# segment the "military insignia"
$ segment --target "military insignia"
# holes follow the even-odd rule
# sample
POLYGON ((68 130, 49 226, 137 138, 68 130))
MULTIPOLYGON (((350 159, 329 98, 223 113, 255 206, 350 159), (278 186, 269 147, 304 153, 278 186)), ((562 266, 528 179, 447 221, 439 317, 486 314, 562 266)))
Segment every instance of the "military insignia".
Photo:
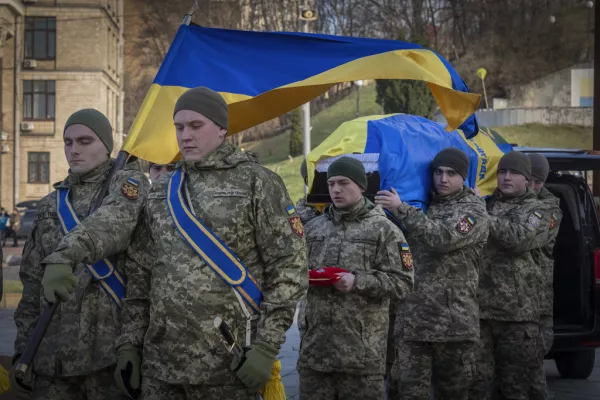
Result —
POLYGON ((542 215, 540 212, 536 211, 531 214, 530 214, 528 218, 528 222, 532 227, 537 228, 540 224, 542 221, 542 215))
POLYGON ((294 217, 289 217, 289 222, 293 231, 299 236, 302 237, 304 236, 304 230, 303 225, 299 216, 292 216, 294 217))
POLYGON ((550 230, 555 229, 557 224, 556 223, 556 219, 553 214, 552 216, 551 214, 549 224, 549 228, 550 230))
POLYGON ((294 206, 291 205, 287 207, 286 210, 289 216, 290 215, 291 215, 295 213, 296 211, 294 207, 294 206))
POLYGON ((398 243, 400 252, 409 252, 410 250, 409 245, 406 243, 398 243))
POLYGON ((136 179, 128 178, 124 183, 121 189, 123 195, 127 198, 131 200, 136 200, 139 196, 139 188, 138 190, 139 183, 136 179))
POLYGON ((405 268, 410 270, 411 269, 413 268, 413 260, 412 253, 408 252, 402 252, 401 255, 402 263, 405 268))
POLYGON ((462 234, 466 234, 470 232, 474 226, 476 222, 476 220, 471 216, 466 216, 460 220, 456 227, 457 231, 462 234))

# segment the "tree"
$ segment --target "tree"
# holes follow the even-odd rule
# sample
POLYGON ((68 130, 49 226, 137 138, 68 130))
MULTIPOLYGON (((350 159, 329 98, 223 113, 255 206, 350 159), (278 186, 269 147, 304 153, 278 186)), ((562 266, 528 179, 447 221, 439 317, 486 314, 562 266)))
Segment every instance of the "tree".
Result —
MULTIPOLYGON (((376 100, 377 104, 383 107, 384 113, 388 114, 393 113, 402 113, 421 116, 431 118, 436 105, 436 102, 428 87, 425 82, 408 80, 376 80, 376 91, 377 95, 376 100)), ((421 36, 413 35, 412 41, 426 47, 428 41, 421 36)))
POLYGON ((294 157, 303 154, 303 135, 302 116, 302 112, 301 108, 297 108, 291 112, 291 132, 289 146, 289 152, 290 156, 294 157))

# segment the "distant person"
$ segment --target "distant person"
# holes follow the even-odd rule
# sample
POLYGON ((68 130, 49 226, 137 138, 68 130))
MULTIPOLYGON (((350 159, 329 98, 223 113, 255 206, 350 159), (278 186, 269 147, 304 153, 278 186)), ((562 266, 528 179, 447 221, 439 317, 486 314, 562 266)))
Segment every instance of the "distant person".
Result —
POLYGON ((164 175, 170 174, 175 168, 175 164, 159 164, 150 162, 149 171, 150 178, 151 182, 154 182, 164 175))
POLYGON ((18 239, 17 235, 20 225, 20 214, 17 208, 14 208, 12 213, 8 215, 8 225, 5 229, 5 234, 3 237, 3 246, 6 246, 6 241, 11 235, 14 239, 13 243, 13 247, 18 247, 18 239))
MULTIPOLYGON (((300 217, 302 223, 307 224, 311 220, 321 215, 321 212, 316 208, 308 204, 306 195, 300 198, 296 204, 296 211, 300 217)), ((300 172, 304 182, 307 187, 308 185, 308 175, 306 159, 301 164, 300 172)))
POLYGON ((2 208, 0 212, 0 239, 1 243, 4 243, 4 239, 6 232, 7 225, 9 221, 9 216, 7 212, 6 213, 6 209, 2 208))

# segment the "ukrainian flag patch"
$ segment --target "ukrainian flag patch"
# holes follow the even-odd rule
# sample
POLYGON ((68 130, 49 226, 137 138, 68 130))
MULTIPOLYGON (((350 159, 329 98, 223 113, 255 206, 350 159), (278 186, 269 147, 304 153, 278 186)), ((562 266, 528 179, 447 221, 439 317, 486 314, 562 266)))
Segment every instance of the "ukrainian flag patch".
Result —
POLYGON ((401 251, 410 251, 409 246, 407 243, 401 243, 401 251))
POLYGON ((542 214, 540 212, 536 211, 534 213, 535 216, 541 219, 542 218, 542 214))
POLYGON ((136 187, 139 186, 139 181, 136 180, 132 178, 128 178, 127 181, 127 182, 136 187))
POLYGON ((286 210, 289 216, 290 215, 291 215, 295 213, 296 211, 294 207, 294 206, 291 205, 287 207, 286 210))

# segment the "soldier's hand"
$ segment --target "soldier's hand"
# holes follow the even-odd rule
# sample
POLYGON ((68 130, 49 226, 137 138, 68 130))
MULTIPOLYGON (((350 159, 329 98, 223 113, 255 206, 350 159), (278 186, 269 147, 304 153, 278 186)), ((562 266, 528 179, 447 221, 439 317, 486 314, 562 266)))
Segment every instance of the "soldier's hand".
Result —
POLYGON ((337 276, 341 277, 334 285, 334 287, 344 293, 348 293, 352 291, 354 289, 355 283, 355 275, 351 273, 338 273, 337 276))
POLYGON ((76 285, 77 281, 71 266, 67 264, 47 264, 45 268, 44 274, 41 282, 44 290, 44 296, 48 302, 53 303, 56 301, 56 295, 62 301, 68 301, 70 296, 76 285))
POLYGON ((375 204, 380 206, 385 209, 389 211, 397 210, 400 206, 402 202, 399 195, 394 188, 391 188, 391 191, 384 190, 378 191, 375 197, 375 204))
POLYGON ((477 197, 482 197, 482 195, 480 189, 477 187, 474 188, 474 193, 475 193, 477 197))
POLYGON ((237 368, 236 375, 249 390, 257 392, 264 387, 271 377, 271 373, 278 351, 275 347, 261 341, 255 341, 250 347, 245 356, 245 360, 242 365, 237 368))
POLYGON ((124 344, 117 349, 117 364, 114 375, 114 378, 120 391, 129 397, 136 398, 139 394, 141 379, 141 373, 140 369, 141 363, 141 352, 139 348, 131 344, 124 344))

